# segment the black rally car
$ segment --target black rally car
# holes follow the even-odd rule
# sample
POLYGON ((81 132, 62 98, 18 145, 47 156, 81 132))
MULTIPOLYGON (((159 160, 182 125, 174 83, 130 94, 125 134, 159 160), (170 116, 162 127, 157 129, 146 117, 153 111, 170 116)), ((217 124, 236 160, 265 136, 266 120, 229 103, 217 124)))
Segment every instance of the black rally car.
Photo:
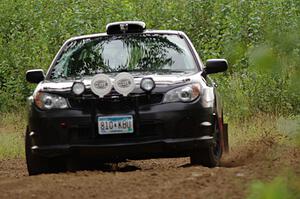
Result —
POLYGON ((222 106, 214 83, 207 74, 225 71, 228 66, 227 61, 223 59, 212 59, 203 64, 189 38, 181 31, 146 30, 145 23, 136 21, 109 23, 104 33, 75 37, 67 40, 58 52, 45 75, 42 69, 29 70, 26 74, 27 81, 38 84, 32 95, 28 99, 28 107, 29 119, 26 131, 26 157, 29 175, 53 171, 58 167, 62 168, 67 161, 76 158, 91 158, 98 159, 104 162, 123 161, 127 159, 138 159, 168 157, 179 157, 190 156, 191 164, 199 164, 210 167, 218 166, 222 154, 228 147, 227 125, 223 123, 222 106))

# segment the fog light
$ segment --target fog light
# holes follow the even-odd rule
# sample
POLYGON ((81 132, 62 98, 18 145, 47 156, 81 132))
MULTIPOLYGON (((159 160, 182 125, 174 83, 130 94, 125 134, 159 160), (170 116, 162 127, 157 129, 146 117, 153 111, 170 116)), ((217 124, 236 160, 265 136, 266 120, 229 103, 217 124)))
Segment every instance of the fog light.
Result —
POLYGON ((81 82, 75 82, 72 87, 72 90, 75 95, 81 95, 85 90, 85 85, 81 82))
POLYGON ((142 78, 140 85, 141 89, 142 89, 147 92, 148 92, 152 91, 155 87, 155 83, 153 79, 151 78, 144 78, 143 80, 142 78))
POLYGON ((204 126, 211 126, 212 124, 210 122, 206 121, 204 122, 202 122, 201 125, 204 126))

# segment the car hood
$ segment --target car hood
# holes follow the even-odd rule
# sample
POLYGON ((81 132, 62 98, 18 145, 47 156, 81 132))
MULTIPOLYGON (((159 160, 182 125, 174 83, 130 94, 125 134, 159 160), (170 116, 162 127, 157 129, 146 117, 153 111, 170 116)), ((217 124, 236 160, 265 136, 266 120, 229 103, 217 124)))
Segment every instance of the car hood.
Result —
MULTIPOLYGON (((158 88, 159 87, 166 87, 171 85, 182 84, 190 82, 199 82, 201 79, 201 72, 196 72, 198 73, 183 73, 161 74, 154 74, 148 75, 136 74, 132 74, 134 78, 136 86, 137 85, 139 85, 142 79, 147 77, 151 77, 155 82, 158 88)), ((64 91, 71 90, 71 88, 75 80, 58 80, 53 81, 45 80, 38 85, 37 90, 54 91, 64 91)), ((77 81, 81 81, 85 84, 86 88, 90 88, 90 86, 92 78, 84 78, 80 80, 76 80, 77 81)), ((114 82, 114 76, 116 75, 109 75, 112 82, 114 82)))

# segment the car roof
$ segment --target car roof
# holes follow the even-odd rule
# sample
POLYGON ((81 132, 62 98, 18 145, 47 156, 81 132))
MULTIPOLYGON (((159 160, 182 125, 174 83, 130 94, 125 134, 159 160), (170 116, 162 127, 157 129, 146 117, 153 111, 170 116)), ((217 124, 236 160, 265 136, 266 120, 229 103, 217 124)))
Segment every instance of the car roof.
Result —
POLYGON ((169 30, 148 30, 148 29, 140 33, 131 33, 113 34, 108 34, 104 32, 102 33, 89 34, 85 35, 78 36, 72 37, 66 41, 66 43, 71 41, 83 39, 94 38, 105 36, 120 35, 126 35, 143 34, 163 34, 178 35, 187 37, 185 33, 181 31, 169 30))

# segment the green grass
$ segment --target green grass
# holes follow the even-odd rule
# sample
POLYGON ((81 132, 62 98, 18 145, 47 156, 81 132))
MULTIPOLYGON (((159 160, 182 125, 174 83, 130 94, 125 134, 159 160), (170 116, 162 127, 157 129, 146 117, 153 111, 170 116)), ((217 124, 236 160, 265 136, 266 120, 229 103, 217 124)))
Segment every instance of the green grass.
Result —
POLYGON ((245 121, 229 121, 229 141, 230 145, 232 148, 236 148, 242 146, 247 145, 256 141, 272 142, 277 143, 283 141, 279 138, 283 135, 278 131, 277 126, 277 119, 273 116, 261 114, 254 117, 250 118, 245 121))
POLYGON ((23 134, 17 133, 1 133, 0 136, 0 159, 15 158, 22 157, 23 159, 24 155, 24 143, 23 134))
POLYGON ((241 146, 254 141, 262 141, 268 146, 273 144, 287 145, 293 147, 300 146, 300 115, 285 118, 267 114, 259 113, 254 117, 250 117, 244 120, 229 120, 229 144, 233 147, 241 146))
POLYGON ((25 108, 19 108, 19 110, 14 112, 10 112, 2 113, 0 111, 0 134, 3 133, 20 132, 24 132, 26 125, 27 116, 25 108))
POLYGON ((24 157, 24 135, 26 123, 25 110, 21 108, 18 112, 8 113, 1 113, 0 124, 0 159, 11 158, 24 157))

